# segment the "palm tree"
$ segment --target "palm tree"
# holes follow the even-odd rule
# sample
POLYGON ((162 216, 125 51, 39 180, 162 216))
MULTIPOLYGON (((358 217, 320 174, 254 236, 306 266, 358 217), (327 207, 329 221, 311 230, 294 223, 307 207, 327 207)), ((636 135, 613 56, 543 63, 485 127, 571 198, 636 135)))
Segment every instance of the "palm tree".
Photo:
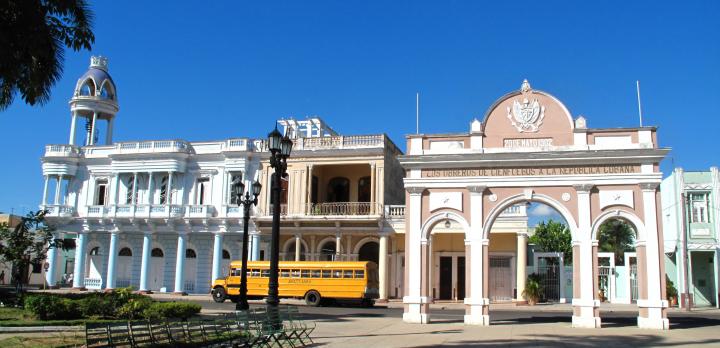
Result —
POLYGON ((65 46, 77 51, 84 49, 90 50, 95 38, 91 30, 93 14, 85 0, 0 0, 0 46, 3 50, 0 54, 0 111, 6 109, 11 103, 18 92, 28 105, 45 104, 50 98, 50 89, 62 75, 65 46))
POLYGON ((628 223, 623 220, 617 219, 613 219, 601 224, 599 231, 599 250, 605 252, 613 252, 615 256, 615 264, 619 265, 623 264, 624 254, 627 251, 631 251, 634 249, 635 231, 628 223))

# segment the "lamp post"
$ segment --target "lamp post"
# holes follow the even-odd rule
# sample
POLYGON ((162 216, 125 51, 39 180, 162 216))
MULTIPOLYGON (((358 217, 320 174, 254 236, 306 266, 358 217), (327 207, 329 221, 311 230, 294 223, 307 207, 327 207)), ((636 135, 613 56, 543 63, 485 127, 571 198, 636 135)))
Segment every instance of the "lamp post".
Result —
POLYGON ((270 159, 270 165, 275 171, 271 186, 272 222, 270 256, 268 295, 266 302, 268 312, 271 316, 272 321, 275 325, 279 325, 277 307, 279 303, 278 290, 278 276, 280 225, 280 204, 281 180, 287 168, 287 159, 291 152, 293 144, 287 135, 283 137, 276 127, 268 136, 268 148, 271 153, 270 159))
POLYGON ((253 199, 250 198, 250 192, 245 192, 245 185, 241 182, 239 185, 239 190, 237 194, 237 204, 244 206, 243 223, 242 258, 241 275, 241 279, 239 299, 236 305, 236 310, 245 310, 249 309, 247 298, 247 270, 248 248, 248 233, 250 214, 250 207, 253 205, 257 205, 258 201, 257 197, 260 193, 262 186, 257 180, 252 185, 252 191, 253 199))

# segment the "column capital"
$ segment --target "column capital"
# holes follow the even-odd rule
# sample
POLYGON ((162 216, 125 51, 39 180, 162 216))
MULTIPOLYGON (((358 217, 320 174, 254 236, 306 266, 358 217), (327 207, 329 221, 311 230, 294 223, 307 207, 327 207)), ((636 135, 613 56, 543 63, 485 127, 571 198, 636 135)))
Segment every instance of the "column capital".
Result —
POLYGON ((579 184, 573 185, 574 189, 576 190, 578 194, 583 193, 588 193, 592 190, 595 185, 593 184, 589 184, 585 183, 587 184, 579 184))
POLYGON ((417 196, 422 195, 422 194, 425 190, 425 188, 423 187, 407 187, 406 190, 409 194, 413 196, 417 196))
POLYGON ((520 231, 522 232, 517 232, 516 234, 518 238, 528 238, 529 236, 528 232, 524 231, 520 231))
POLYGON ((468 191, 475 194, 482 194, 487 188, 487 186, 483 185, 470 185, 472 186, 467 186, 468 191))
POLYGON ((645 192, 652 192, 656 191, 658 186, 659 186, 659 183, 653 182, 649 182, 651 183, 640 183, 639 185, 642 191, 645 192))

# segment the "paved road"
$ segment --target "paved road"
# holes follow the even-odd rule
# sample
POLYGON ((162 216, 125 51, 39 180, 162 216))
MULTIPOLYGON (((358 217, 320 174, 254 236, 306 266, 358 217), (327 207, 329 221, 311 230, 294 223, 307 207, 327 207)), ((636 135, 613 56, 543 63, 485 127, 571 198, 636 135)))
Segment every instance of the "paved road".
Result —
MULTIPOLYGON (((326 321, 334 322, 357 318, 402 318, 403 311, 401 303, 383 304, 370 308, 348 305, 337 305, 318 307, 312 307, 304 306, 301 301, 292 300, 282 301, 293 305, 298 304, 302 313, 308 318, 320 322, 326 321)), ((494 309, 491 305, 490 317, 492 325, 506 325, 530 323, 571 323, 571 305, 560 305, 530 307, 500 306, 494 309)), ((671 324, 671 329, 703 327, 720 327, 720 311, 704 309, 689 313, 672 310, 668 314, 671 324)), ((637 311, 631 306, 600 308, 603 328, 620 327, 637 327, 637 311)), ((450 304, 446 306, 441 304, 432 306, 431 313, 432 321, 438 323, 463 323, 464 310, 461 304, 450 304)), ((174 297, 173 300, 185 300, 200 304, 205 311, 216 312, 233 311, 235 304, 229 301, 220 304, 213 302, 209 296, 174 297)), ((251 307, 265 305, 261 300, 251 301, 251 307)))

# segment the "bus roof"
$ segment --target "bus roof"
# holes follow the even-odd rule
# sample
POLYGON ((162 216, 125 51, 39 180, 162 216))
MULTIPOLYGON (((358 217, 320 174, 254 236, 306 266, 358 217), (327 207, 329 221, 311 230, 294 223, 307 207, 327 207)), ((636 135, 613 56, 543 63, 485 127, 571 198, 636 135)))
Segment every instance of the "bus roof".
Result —
MULTIPOLYGON (((330 269, 335 268, 355 268, 366 267, 367 264, 372 264, 371 267, 375 265, 375 263, 370 261, 279 261, 279 268, 326 268, 330 269)), ((262 268, 269 267, 269 261, 247 261, 248 268, 258 267, 262 268)), ((231 261, 231 267, 237 268, 241 267, 241 261, 237 260, 231 261)))

